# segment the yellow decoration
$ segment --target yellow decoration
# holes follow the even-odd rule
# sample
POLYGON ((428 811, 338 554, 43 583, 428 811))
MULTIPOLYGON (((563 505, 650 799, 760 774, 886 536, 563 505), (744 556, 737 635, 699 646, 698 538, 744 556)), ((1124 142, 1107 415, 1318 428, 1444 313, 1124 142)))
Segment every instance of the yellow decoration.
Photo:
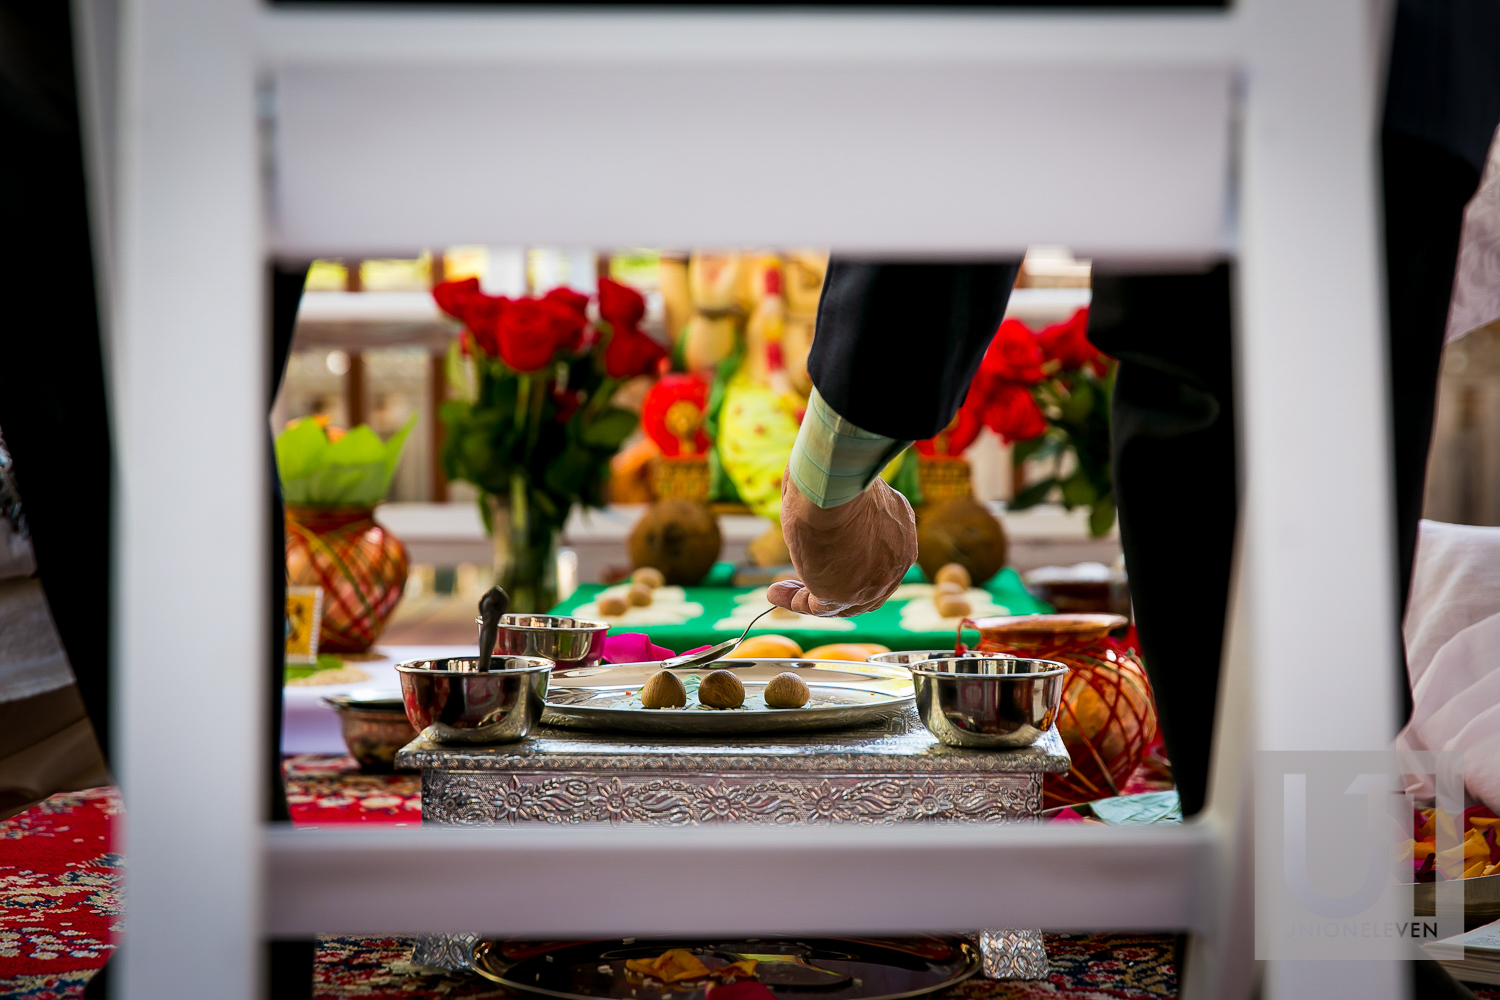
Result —
POLYGON ((741 497, 753 512, 779 523, 781 478, 800 426, 796 397, 786 397, 765 386, 757 385, 742 371, 729 380, 722 411, 717 446, 723 468, 741 497))

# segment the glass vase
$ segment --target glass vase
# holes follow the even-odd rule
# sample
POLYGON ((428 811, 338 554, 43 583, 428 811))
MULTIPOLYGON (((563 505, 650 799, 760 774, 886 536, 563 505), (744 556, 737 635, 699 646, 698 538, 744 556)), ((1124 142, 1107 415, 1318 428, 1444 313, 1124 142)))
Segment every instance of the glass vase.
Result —
POLYGON ((557 603, 557 551, 559 531, 557 526, 536 515, 524 488, 512 489, 510 496, 485 495, 493 547, 493 569, 495 581, 510 597, 509 611, 515 613, 546 613, 557 603))

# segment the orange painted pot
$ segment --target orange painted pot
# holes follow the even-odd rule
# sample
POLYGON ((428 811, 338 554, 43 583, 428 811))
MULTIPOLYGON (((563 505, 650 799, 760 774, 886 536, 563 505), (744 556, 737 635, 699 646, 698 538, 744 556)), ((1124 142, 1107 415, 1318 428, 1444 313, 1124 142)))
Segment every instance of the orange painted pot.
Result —
POLYGON ((288 506, 285 511, 287 579, 289 585, 323 587, 320 652, 353 654, 366 652, 379 637, 402 595, 408 573, 408 556, 401 540, 373 520, 373 508, 358 506, 288 506))
POLYGON ((1108 614, 1060 614, 983 618, 971 623, 982 635, 978 651, 1060 661, 1069 666, 1057 726, 1072 758, 1072 767, 1066 775, 1047 775, 1044 781, 1045 807, 1074 804, 1119 794, 1157 733, 1157 717, 1149 680, 1136 653, 1108 634, 1128 622, 1123 616, 1108 614))

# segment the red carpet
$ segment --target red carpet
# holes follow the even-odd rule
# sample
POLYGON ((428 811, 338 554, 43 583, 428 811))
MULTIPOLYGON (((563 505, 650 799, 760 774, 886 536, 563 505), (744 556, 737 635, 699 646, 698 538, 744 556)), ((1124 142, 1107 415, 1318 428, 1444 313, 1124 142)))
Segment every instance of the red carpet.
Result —
POLYGON ((117 790, 106 788, 55 796, 0 824, 0 994, 15 1000, 47 1000, 79 996, 88 977, 107 960, 120 919, 117 891, 121 871, 119 855, 111 853, 110 821, 120 810, 117 790))
MULTIPOLYGON (((22 1000, 53 1000, 80 996, 85 980, 107 959, 120 914, 116 897, 122 859, 110 852, 109 820, 121 810, 114 788, 59 795, 0 825, 0 996, 22 1000)), ((972 980, 947 992, 940 1000, 1162 1000, 1176 995, 1170 939, 1162 935, 1047 935, 1052 975, 1042 982, 1004 983, 972 980)), ((453 1000, 509 996, 508 992, 476 977, 439 975, 410 965, 411 941, 399 938, 322 937, 319 942, 314 995, 320 1000, 453 1000)), ((417 775, 361 776, 348 757, 305 755, 287 759, 288 800, 297 824, 356 823, 415 823, 420 821, 420 783, 417 775)), ((1500 990, 1479 995, 1500 998, 1500 990)))

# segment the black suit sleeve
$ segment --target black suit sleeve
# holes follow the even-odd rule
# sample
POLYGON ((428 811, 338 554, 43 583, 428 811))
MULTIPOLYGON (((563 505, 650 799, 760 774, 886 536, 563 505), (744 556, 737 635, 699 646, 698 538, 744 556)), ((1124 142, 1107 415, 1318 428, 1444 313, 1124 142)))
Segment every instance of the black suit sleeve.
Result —
POLYGON ((951 421, 1004 314, 1018 266, 1015 262, 952 264, 862 262, 835 258, 830 263, 819 307, 815 337, 808 360, 808 371, 821 396, 835 411, 864 430, 900 440, 920 440, 932 437, 951 421))

